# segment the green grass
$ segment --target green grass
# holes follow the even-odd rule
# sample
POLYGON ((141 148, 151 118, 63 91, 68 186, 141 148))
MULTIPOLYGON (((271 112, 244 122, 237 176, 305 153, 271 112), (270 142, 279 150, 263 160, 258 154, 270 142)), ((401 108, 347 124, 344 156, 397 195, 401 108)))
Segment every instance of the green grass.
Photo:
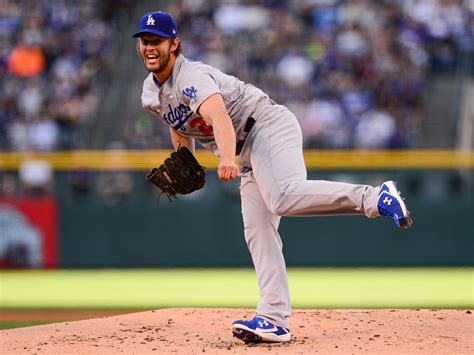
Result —
POLYGON ((11 329, 23 327, 26 327, 45 324, 54 323, 54 321, 0 321, 0 330, 11 329))
MULTIPOLYGON (((258 301, 258 289, 254 269, 148 269, 114 270, 95 270, 6 271, 0 271, 0 309, 151 309, 171 307, 254 307, 258 301)), ((293 308, 474 308, 474 268, 293 268, 288 271, 293 308)))

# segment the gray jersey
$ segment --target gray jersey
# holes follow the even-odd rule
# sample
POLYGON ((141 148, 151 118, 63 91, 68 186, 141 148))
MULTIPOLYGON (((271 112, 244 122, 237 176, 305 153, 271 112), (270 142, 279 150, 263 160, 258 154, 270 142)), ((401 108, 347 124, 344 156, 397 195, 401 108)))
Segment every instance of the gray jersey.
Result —
POLYGON ((258 103, 268 97, 265 93, 251 84, 247 84, 232 76, 223 73, 219 70, 203 63, 189 60, 180 54, 176 59, 171 75, 162 86, 155 80, 152 73, 144 80, 142 99, 142 104, 144 108, 173 128, 182 136, 194 138, 205 147, 218 154, 218 151, 212 127, 207 124, 198 112, 200 106, 207 98, 216 93, 221 94, 228 113, 232 121, 237 137, 243 128, 247 119, 255 110, 258 103))
POLYGON ((379 215, 378 208, 379 188, 366 185, 360 185, 318 180, 308 180, 302 150, 302 134, 297 118, 286 107, 275 104, 260 90, 220 71, 204 64, 190 61, 179 55, 169 79, 160 87, 155 83, 152 74, 145 80, 142 99, 144 107, 184 136, 192 137, 217 153, 217 148, 212 130, 197 113, 200 105, 212 94, 220 92, 238 136, 250 115, 256 119, 256 126, 252 130, 239 158, 242 168, 240 189, 245 236, 259 280, 260 298, 256 315, 283 328, 288 328, 291 309, 285 262, 282 251, 282 242, 278 230, 281 216, 299 216, 353 214, 375 217, 379 215))

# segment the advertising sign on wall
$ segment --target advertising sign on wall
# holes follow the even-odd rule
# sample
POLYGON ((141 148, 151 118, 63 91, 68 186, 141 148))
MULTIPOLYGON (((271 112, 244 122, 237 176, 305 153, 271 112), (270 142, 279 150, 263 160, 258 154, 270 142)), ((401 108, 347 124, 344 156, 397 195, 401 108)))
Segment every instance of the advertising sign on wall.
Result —
POLYGON ((58 260, 57 232, 58 228, 57 204, 55 199, 51 198, 31 199, 27 198, 17 199, 10 199, 0 198, 0 268, 57 268, 58 260))

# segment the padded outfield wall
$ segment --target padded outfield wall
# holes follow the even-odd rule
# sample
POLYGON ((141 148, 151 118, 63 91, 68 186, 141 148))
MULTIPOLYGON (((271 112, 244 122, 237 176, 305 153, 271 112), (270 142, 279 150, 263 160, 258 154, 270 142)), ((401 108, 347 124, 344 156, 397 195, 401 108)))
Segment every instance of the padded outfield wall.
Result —
MULTIPOLYGON (((216 158, 206 153, 200 153, 198 158, 208 169, 207 183, 203 190, 169 203, 164 195, 158 201, 158 193, 144 179, 146 168, 161 160, 169 152, 75 152, 33 156, 49 162, 55 170, 54 176, 57 226, 57 261, 53 267, 183 267, 251 266, 251 260, 244 242, 238 186, 238 182, 222 183, 218 181, 214 170, 216 158), (129 175, 132 189, 124 196, 103 197, 97 192, 104 187, 99 181, 119 172, 129 175), (87 171, 88 192, 73 190, 71 182, 78 171, 87 171)), ((408 230, 400 230, 389 220, 382 218, 371 220, 359 216, 282 218, 280 230, 284 244, 284 251, 288 266, 474 266, 473 248, 474 186, 474 154, 442 151, 408 152, 313 152, 305 154, 311 179, 324 179, 376 185, 390 178, 397 181, 407 200, 414 217, 414 226, 408 230)), ((14 171, 23 159, 32 159, 33 155, 3 154, 0 158, 0 168, 14 171)))

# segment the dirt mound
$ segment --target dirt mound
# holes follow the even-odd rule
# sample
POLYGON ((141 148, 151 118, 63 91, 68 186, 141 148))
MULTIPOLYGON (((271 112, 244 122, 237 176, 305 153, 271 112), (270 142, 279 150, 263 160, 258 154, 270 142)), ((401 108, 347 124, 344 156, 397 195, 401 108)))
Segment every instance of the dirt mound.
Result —
POLYGON ((275 354, 316 353, 375 353, 379 354, 396 353, 456 354, 473 353, 473 320, 471 311, 461 310, 295 310, 291 321, 293 337, 291 342, 286 344, 267 344, 247 345, 232 336, 230 325, 236 319, 253 317, 253 311, 238 309, 166 309, 136 313, 7 330, 0 332, 1 354, 44 353, 115 354, 119 353, 150 354, 177 353, 244 354, 271 353, 275 354))

